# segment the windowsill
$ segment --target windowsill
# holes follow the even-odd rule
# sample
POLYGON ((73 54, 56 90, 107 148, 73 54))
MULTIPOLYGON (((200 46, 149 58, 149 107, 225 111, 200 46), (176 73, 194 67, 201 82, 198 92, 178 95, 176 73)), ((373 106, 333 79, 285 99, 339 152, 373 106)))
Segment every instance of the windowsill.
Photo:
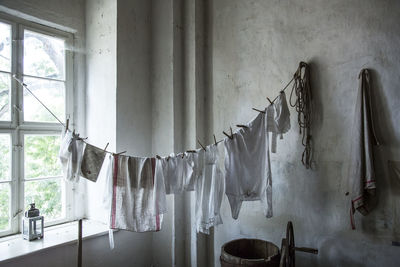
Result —
MULTIPOLYGON (((36 252, 76 242, 78 237, 78 221, 67 223, 64 224, 45 228, 43 239, 31 241, 23 240, 21 234, 0 238, 0 263, 1 263, 36 252)), ((82 233, 83 240, 107 234, 108 232, 108 226, 99 222, 88 220, 83 220, 82 233)))

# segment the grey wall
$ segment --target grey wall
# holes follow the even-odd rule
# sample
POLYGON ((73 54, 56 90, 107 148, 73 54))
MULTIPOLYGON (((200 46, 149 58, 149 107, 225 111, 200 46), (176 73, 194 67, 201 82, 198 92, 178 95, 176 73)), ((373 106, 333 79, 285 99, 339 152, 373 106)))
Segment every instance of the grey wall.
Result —
POLYGON ((274 218, 265 219, 258 202, 244 202, 238 221, 232 219, 229 205, 225 197, 222 208, 223 225, 216 228, 214 238, 214 253, 215 265, 219 267, 220 246, 233 238, 251 237, 269 240, 280 246, 287 220, 293 221, 297 245, 318 248, 320 252, 318 256, 296 253, 296 266, 399 266, 398 256, 399 248, 391 246, 393 225, 399 218, 393 216, 391 195, 388 190, 387 159, 399 159, 400 128, 395 125, 399 119, 400 94, 399 88, 400 50, 399 1, 347 1, 343 0, 325 1, 264 1, 214 0, 213 5, 212 49, 211 54, 213 83, 210 98, 214 111, 211 117, 213 121, 213 132, 219 133, 230 126, 249 121, 255 114, 250 107, 266 107, 266 97, 274 98, 291 78, 300 60, 310 62, 316 117, 313 129, 315 170, 306 170, 300 162, 302 150, 295 110, 291 109, 291 131, 283 139, 278 141, 278 153, 272 156, 274 218), (361 68, 372 68, 374 104, 377 120, 377 130, 383 145, 377 149, 377 183, 379 198, 379 206, 373 213, 362 219, 358 213, 356 217, 357 231, 350 230, 349 217, 349 198, 344 195, 348 190, 346 172, 350 142, 350 135, 358 84, 357 76, 361 68))

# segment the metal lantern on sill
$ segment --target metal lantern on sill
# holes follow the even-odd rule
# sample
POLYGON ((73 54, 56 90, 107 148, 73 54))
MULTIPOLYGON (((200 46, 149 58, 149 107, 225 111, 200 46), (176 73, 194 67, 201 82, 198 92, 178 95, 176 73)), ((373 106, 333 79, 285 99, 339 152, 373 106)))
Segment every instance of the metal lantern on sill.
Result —
POLYGON ((23 239, 29 240, 30 241, 43 238, 44 228, 44 217, 40 216, 40 212, 39 209, 35 208, 35 203, 31 203, 33 204, 30 204, 30 209, 26 211, 25 212, 22 222, 22 233, 23 239))

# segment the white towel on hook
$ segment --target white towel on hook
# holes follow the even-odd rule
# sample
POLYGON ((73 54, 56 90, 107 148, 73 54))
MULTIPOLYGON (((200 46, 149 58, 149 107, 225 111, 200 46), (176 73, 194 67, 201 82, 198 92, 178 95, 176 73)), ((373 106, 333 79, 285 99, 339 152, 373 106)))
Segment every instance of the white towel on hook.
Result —
POLYGON ((352 228, 355 229, 355 225, 353 216, 356 210, 365 215, 369 213, 371 208, 369 201, 370 197, 375 195, 375 188, 376 190, 373 150, 373 146, 379 144, 374 131, 372 116, 372 111, 370 95, 370 77, 367 69, 362 69, 359 75, 359 87, 357 100, 355 110, 355 115, 353 124, 351 152, 349 174, 349 181, 352 189, 351 196, 351 202, 350 219, 352 228))

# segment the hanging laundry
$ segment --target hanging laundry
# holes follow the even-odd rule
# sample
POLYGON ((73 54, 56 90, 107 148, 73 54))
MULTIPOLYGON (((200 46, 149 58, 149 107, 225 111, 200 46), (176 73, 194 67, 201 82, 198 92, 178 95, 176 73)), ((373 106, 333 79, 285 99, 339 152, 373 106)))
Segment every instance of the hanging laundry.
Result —
POLYGON ((280 135, 280 139, 283 139, 283 134, 289 131, 291 126, 290 123, 290 114, 284 91, 282 91, 279 95, 271 105, 269 105, 266 112, 267 116, 267 132, 272 133, 271 140, 271 152, 276 154, 277 140, 277 136, 280 135))
POLYGON ((212 145, 206 146, 206 151, 202 150, 199 150, 194 160, 196 161, 195 166, 202 167, 202 171, 197 173, 199 174, 195 182, 195 220, 197 233, 198 232, 209 234, 209 229, 212 227, 223 223, 220 214, 220 209, 225 189, 225 182, 223 174, 219 166, 219 152, 218 145, 212 145))
POLYGON ((200 151, 203 151, 203 149, 197 149, 195 153, 190 153, 186 152, 185 155, 189 164, 192 166, 192 175, 187 177, 188 178, 185 183, 186 185, 186 191, 193 191, 195 188, 195 184, 196 182, 201 176, 203 172, 204 160, 199 160, 199 156, 204 154, 200 151))
POLYGON ((184 154, 180 154, 176 155, 172 153, 170 156, 160 159, 164 178, 166 194, 177 194, 181 193, 186 190, 193 190, 193 185, 188 183, 192 183, 191 178, 192 178, 193 170, 192 166, 188 160, 188 159, 184 154))
POLYGON ((125 156, 114 154, 112 163, 108 172, 109 179, 112 179, 112 198, 111 205, 110 228, 127 230, 137 232, 157 231, 161 230, 163 215, 166 211, 166 197, 162 172, 160 161, 153 158, 142 158, 125 156))
POLYGON ((357 209, 361 214, 366 215, 370 212, 371 208, 369 201, 375 194, 376 185, 375 182, 376 177, 375 176, 373 152, 373 145, 379 145, 374 129, 372 117, 372 112, 370 94, 370 77, 367 69, 362 69, 359 75, 359 87, 357 100, 355 110, 355 115, 353 123, 352 141, 349 174, 349 180, 352 188, 351 197, 351 205, 350 216, 352 229, 355 229, 354 218, 354 214, 357 209))
POLYGON ((70 181, 78 182, 79 180, 81 163, 82 161, 82 156, 84 148, 84 143, 79 136, 80 135, 75 134, 70 131, 66 131, 64 136, 61 141, 59 153, 59 157, 62 167, 64 179, 70 181))
POLYGON ((265 114, 260 112, 257 117, 247 124, 247 128, 243 128, 234 133, 232 138, 228 138, 224 141, 225 147, 226 194, 230 204, 233 218, 237 220, 241 207, 243 201, 253 201, 260 200, 264 208, 264 213, 267 218, 272 217, 273 213, 272 208, 272 182, 268 138, 265 114))
POLYGON ((102 166, 106 153, 103 149, 101 149, 89 144, 86 144, 81 165, 81 173, 82 177, 86 178, 91 181, 96 182, 102 166))

